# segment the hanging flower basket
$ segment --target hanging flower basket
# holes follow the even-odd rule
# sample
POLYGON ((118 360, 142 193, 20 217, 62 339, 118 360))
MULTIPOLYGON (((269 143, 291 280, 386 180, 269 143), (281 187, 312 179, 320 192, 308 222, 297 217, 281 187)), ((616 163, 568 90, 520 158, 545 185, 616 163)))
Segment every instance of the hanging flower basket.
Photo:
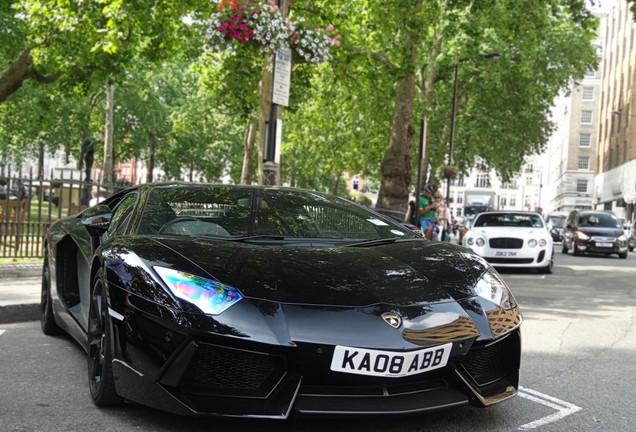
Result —
POLYGON ((443 177, 447 179, 453 179, 457 175, 459 171, 458 167, 449 165, 442 165, 440 168, 440 172, 443 177))
POLYGON ((340 45, 340 35, 333 35, 334 26, 330 25, 323 29, 319 26, 309 26, 303 18, 294 21, 284 16, 284 10, 278 7, 273 0, 221 0, 217 7, 217 13, 206 23, 207 27, 205 45, 206 49, 216 52, 231 51, 244 47, 257 47, 265 53, 274 54, 277 50, 291 48, 294 62, 324 63, 332 58, 331 48, 340 45))

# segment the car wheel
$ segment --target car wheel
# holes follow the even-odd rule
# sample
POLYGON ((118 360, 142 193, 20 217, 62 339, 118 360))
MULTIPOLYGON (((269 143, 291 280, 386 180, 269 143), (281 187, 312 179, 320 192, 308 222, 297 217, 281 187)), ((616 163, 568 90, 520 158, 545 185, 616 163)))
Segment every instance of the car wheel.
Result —
POLYGON ((633 252, 634 248, 633 246, 629 246, 628 248, 629 252, 633 252))
POLYGON ((89 314, 88 351, 88 373, 90 394, 95 404, 101 406, 117 406, 123 404, 123 398, 117 395, 112 372, 112 331, 108 315, 108 304, 102 280, 102 273, 101 268, 94 279, 89 314))
POLYGON ((566 244, 564 240, 562 243, 561 253, 566 254, 568 253, 568 249, 566 244))
POLYGON ((56 324, 53 312, 51 297, 50 270, 48 256, 45 254, 43 265, 41 287, 41 327, 44 334, 49 335, 61 334, 61 328, 56 324))
POLYGON ((553 259, 551 259, 548 265, 544 267, 538 269, 539 273, 542 274, 552 274, 553 272, 553 268, 554 262, 553 264, 553 259))
POLYGON ((623 252, 625 253, 619 253, 618 255, 620 259, 626 259, 628 255, 628 252, 623 252))
POLYGON ((577 246, 576 247, 576 243, 573 243, 572 246, 572 253, 574 256, 578 256, 582 254, 581 253, 577 246))

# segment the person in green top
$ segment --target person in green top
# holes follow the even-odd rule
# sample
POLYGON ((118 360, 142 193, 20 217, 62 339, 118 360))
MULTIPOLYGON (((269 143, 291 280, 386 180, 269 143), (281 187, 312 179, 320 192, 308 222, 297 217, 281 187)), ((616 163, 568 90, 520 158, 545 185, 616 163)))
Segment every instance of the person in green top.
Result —
POLYGON ((431 197, 434 192, 433 185, 427 184, 422 187, 420 192, 419 215, 419 220, 422 232, 424 234, 425 238, 430 240, 433 228, 435 226, 436 218, 435 210, 437 205, 431 197))

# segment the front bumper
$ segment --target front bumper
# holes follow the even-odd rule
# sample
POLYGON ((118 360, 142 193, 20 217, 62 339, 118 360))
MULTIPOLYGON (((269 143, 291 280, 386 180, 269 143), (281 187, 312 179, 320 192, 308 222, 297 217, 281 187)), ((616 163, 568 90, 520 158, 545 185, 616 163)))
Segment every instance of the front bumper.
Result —
POLYGON ((593 238, 588 240, 583 240, 577 239, 575 244, 578 251, 587 253, 608 254, 616 254, 628 252, 628 241, 619 241, 615 239, 603 240, 598 240, 593 238), (599 246, 599 244, 610 244, 610 246, 599 246))
POLYGON ((411 332, 410 337, 419 339, 422 344, 437 344, 435 337, 451 338, 453 345, 447 367, 421 374, 397 378, 373 377, 334 372, 329 369, 335 346, 313 341, 298 341, 285 345, 274 345, 257 341, 247 335, 236 337, 204 330, 204 321, 213 318, 200 315, 174 313, 155 304, 156 313, 150 312, 149 304, 143 305, 136 301, 138 308, 129 304, 119 312, 124 320, 112 319, 116 336, 113 367, 117 393, 129 400, 178 414, 201 416, 227 416, 282 419, 292 416, 359 416, 406 415, 470 404, 481 408, 507 399, 517 394, 521 351, 520 318, 518 310, 494 309, 467 319, 463 317, 454 324, 435 331, 435 335, 411 332))

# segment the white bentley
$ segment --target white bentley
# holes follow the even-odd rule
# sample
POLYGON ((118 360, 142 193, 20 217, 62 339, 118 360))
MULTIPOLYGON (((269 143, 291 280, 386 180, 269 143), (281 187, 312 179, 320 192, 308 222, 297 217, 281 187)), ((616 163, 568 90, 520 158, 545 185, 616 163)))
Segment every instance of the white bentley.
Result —
POLYGON ((551 274, 553 267, 553 241, 540 213, 518 211, 491 211, 478 214, 473 221, 472 228, 464 235, 463 246, 469 248, 484 258, 495 267, 510 267, 537 268, 540 273, 551 274))

